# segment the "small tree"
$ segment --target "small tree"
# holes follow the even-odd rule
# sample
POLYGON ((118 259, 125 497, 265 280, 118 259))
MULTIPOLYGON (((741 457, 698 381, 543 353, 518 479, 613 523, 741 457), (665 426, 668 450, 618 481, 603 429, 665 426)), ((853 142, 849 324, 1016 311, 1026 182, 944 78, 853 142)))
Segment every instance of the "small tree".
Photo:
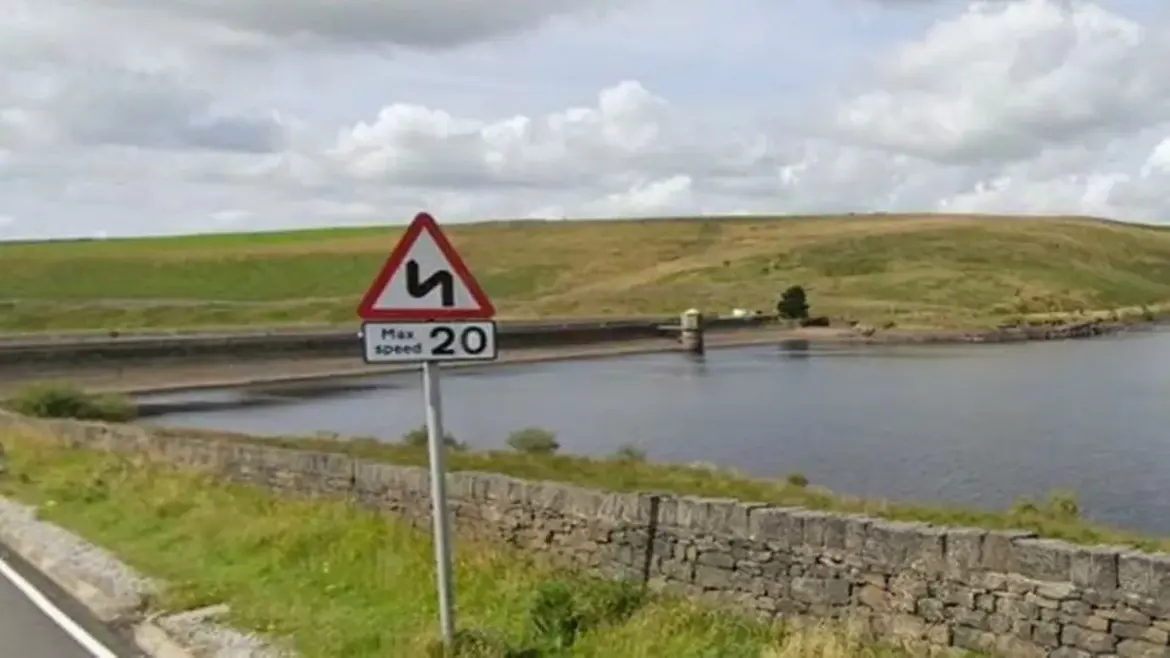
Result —
POLYGON ((809 307, 806 293, 802 286, 794 285, 783 291, 777 305, 777 309, 778 315, 782 318, 795 320, 804 319, 809 316, 809 307))

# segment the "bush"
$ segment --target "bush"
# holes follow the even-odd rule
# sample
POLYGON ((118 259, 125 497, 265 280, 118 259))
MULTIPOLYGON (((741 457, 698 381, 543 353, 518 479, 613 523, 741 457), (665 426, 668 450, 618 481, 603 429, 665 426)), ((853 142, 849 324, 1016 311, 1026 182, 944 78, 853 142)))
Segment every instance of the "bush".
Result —
POLYGON ((806 488, 809 484, 809 479, 805 474, 798 472, 794 472, 787 475, 785 479, 786 483, 791 486, 801 488, 806 488))
POLYGON ((1071 522, 1081 520, 1082 512, 1074 492, 1060 490, 1056 490, 1049 493, 1045 500, 1038 502, 1028 498, 1017 500, 1013 505, 1010 511, 1011 516, 1024 519, 1040 519, 1052 521, 1071 522))
POLYGON ((1050 492, 1045 502, 1045 511, 1052 518, 1064 520, 1078 520, 1082 518, 1082 512, 1078 501, 1075 492, 1060 490, 1050 492))
MULTIPOLYGON (((428 429, 424 426, 410 430, 404 435, 401 440, 403 444, 416 448, 423 448, 427 447, 429 439, 428 429)), ((467 448, 466 444, 458 441, 455 438, 450 432, 444 432, 444 442, 448 449, 455 451, 465 451, 467 448)))
POLYGON ((134 403, 124 396, 112 394, 90 394, 77 387, 66 384, 45 383, 27 386, 4 405, 16 413, 41 418, 64 418, 84 420, 96 420, 112 422, 124 422, 132 420, 137 416, 137 409, 134 403))
POLYGON ((624 462, 643 462, 646 458, 646 454, 644 450, 640 449, 630 444, 626 444, 619 447, 612 456, 611 459, 624 462))
POLYGON ((780 318, 792 320, 799 320, 808 318, 809 310, 809 306, 806 293, 802 286, 794 285, 784 290, 777 304, 777 311, 780 318))
POLYGON ((507 439, 507 445, 518 452, 529 454, 551 455, 557 452, 560 447, 553 432, 542 428, 525 428, 512 433, 507 439))

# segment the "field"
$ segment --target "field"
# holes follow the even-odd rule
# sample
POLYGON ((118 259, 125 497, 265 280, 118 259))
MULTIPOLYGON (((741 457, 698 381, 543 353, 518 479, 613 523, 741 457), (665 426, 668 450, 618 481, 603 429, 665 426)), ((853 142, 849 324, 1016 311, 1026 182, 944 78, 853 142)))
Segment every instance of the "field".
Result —
MULTIPOLYGON (((303 658, 415 658, 427 656, 437 630, 432 551, 427 535, 385 517, 336 502, 276 499, 258 490, 123 457, 51 446, 32 437, 0 436, 9 458, 8 475, 0 479, 0 494, 40 506, 41 516, 108 548, 140 571, 170 584, 153 608, 176 611, 227 602, 234 626, 290 639, 303 658)), ((512 651, 463 654, 480 658, 612 657, 633 658, 871 658, 904 656, 901 652, 864 645, 839 628, 794 633, 664 596, 643 596, 639 590, 554 570, 534 556, 497 546, 463 542, 456 545, 456 578, 460 629, 475 631, 512 651), (571 647, 556 647, 559 635, 541 631, 535 610, 538 593, 567 589, 587 622, 571 647)))
MULTIPOLYGON (((720 314, 735 308, 772 309, 782 288, 798 283, 808 289, 813 313, 874 324, 892 322, 902 327, 984 326, 1030 316, 1163 307, 1170 302, 1170 229, 1081 218, 874 215, 841 217, 773 217, 543 222, 499 222, 447 226, 448 232, 506 318, 672 314, 693 306, 720 314)), ((330 324, 354 322, 355 304, 402 229, 363 228, 274 233, 0 245, 0 331, 166 328, 272 324, 330 324)))

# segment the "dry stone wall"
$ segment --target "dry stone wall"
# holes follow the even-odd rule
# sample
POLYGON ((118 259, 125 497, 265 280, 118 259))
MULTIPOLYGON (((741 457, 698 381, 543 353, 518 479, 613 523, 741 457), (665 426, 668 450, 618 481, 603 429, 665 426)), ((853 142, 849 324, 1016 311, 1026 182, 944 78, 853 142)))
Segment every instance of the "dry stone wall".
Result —
MULTIPOLYGON (((769 617, 841 619, 864 623, 876 633, 904 640, 1016 656, 1170 658, 1170 556, 1108 546, 1090 547, 1037 538, 1029 533, 939 527, 730 500, 605 492, 555 483, 525 481, 490 473, 460 472, 448 476, 457 532, 542 551, 566 565, 648 582, 712 602, 769 617)), ((226 478, 290 495, 347 497, 369 507, 396 513, 421 525, 430 523, 427 470, 352 459, 343 455, 305 452, 223 440, 223 435, 109 424, 34 420, 0 414, 0 433, 34 430, 71 445, 122 453, 138 453, 173 464, 211 470, 226 478)))

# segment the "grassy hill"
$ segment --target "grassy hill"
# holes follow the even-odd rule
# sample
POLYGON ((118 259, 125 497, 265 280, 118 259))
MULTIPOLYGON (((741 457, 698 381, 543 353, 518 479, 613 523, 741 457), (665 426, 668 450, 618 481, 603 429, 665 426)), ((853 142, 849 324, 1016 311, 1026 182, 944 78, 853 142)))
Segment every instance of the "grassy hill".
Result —
MULTIPOLYGON (((1170 229, 1081 218, 874 215, 839 217, 752 217, 618 221, 498 222, 446 227, 505 318, 671 314, 692 306, 723 314, 734 308, 772 309, 781 289, 795 283, 808 288, 814 313, 875 323, 893 321, 904 327, 984 325, 1030 315, 1159 306, 1170 301, 1170 229)), ((402 229, 361 228, 150 239, 0 244, 0 330, 97 329, 257 324, 353 322, 356 302, 402 229)))

